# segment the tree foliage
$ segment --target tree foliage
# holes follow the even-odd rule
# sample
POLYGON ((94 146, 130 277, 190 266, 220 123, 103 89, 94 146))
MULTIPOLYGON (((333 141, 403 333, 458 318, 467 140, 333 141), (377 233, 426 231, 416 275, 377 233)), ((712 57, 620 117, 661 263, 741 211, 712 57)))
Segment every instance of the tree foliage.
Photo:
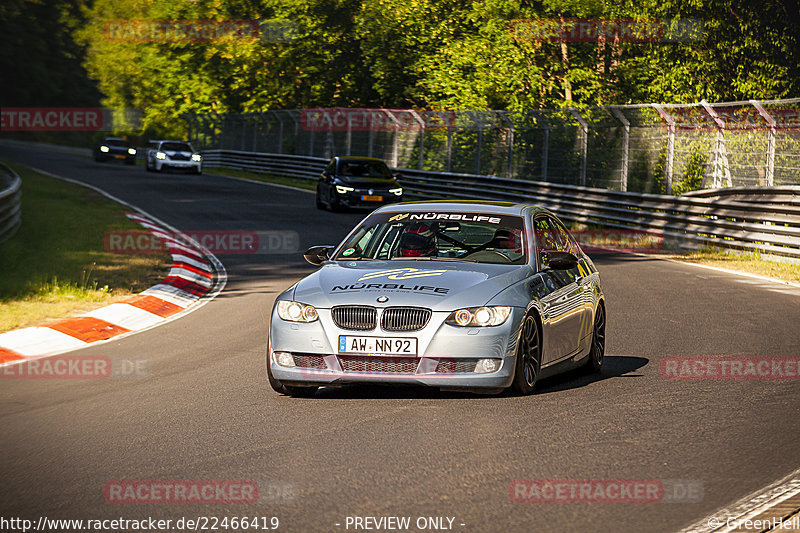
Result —
POLYGON ((358 106, 521 109, 648 102, 683 102, 773 98, 800 95, 800 10, 797 0, 656 0, 611 2, 600 0, 219 0, 204 2, 176 2, 169 0, 7 0, 0 8, 6 27, 0 35, 0 61, 16 82, 3 84, 2 105, 59 105, 64 102, 83 103, 98 99, 96 89, 87 81, 81 62, 104 96, 103 104, 117 108, 133 107, 144 110, 145 129, 178 133, 183 127, 182 112, 247 112, 275 108, 358 106), (703 32, 697 40, 685 42, 629 42, 600 37, 588 43, 522 38, 514 32, 514 22, 544 19, 695 20, 703 22, 703 32), (204 42, 126 41, 108 39, 107 22, 121 20, 284 20, 294 27, 289 39, 224 39, 204 42))

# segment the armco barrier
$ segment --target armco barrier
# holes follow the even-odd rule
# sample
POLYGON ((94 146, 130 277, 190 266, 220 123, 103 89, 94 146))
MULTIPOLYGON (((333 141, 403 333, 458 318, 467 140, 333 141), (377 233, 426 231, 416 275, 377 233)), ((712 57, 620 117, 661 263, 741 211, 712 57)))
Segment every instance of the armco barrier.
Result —
POLYGON ((21 223, 21 179, 13 170, 5 165, 0 164, 0 242, 12 236, 19 227, 21 223))
MULTIPOLYGON (((561 219, 616 228, 633 228, 654 231, 681 244, 712 245, 785 257, 800 258, 800 206, 797 201, 800 187, 770 187, 717 189, 692 195, 672 196, 626 192, 496 177, 402 169, 397 168, 403 188, 417 196, 429 198, 500 200, 537 204, 555 211, 561 219)), ((218 166, 303 179, 316 179, 327 161, 320 158, 223 150, 210 150, 203 153, 205 166, 218 166)))

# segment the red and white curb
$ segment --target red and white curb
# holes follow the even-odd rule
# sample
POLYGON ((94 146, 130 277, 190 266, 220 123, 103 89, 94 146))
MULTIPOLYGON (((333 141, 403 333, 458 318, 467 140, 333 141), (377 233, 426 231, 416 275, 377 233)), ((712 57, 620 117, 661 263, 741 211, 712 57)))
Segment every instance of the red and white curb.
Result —
MULTIPOLYGON (((59 354, 125 335, 151 328, 178 317, 201 306, 219 293, 226 284, 227 277, 224 267, 212 253, 187 236, 139 210, 139 213, 127 212, 127 216, 163 239, 172 257, 172 264, 169 272, 162 282, 136 295, 119 302, 89 312, 77 317, 61 320, 41 326, 24 328, 0 334, 0 367, 19 363, 27 359, 59 354)), ((37 170, 48 175, 88 187, 128 207, 133 207, 101 190, 83 183, 37 170)))

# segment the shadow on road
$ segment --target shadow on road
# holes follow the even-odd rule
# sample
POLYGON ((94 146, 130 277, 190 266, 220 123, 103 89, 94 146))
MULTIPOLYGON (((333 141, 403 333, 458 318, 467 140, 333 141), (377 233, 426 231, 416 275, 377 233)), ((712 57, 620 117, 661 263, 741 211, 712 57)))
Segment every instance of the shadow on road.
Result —
MULTIPOLYGON (((339 387, 322 388, 316 393, 315 398, 323 399, 472 399, 476 400, 513 397, 517 395, 508 390, 496 395, 487 395, 469 392, 455 391, 442 391, 437 388, 412 385, 349 384, 339 387)), ((639 374, 629 374, 643 367, 649 362, 648 358, 632 356, 606 356, 603 371, 599 374, 585 374, 578 370, 565 373, 542 380, 538 385, 535 395, 546 394, 582 387, 612 378, 627 377, 640 377, 639 374)))

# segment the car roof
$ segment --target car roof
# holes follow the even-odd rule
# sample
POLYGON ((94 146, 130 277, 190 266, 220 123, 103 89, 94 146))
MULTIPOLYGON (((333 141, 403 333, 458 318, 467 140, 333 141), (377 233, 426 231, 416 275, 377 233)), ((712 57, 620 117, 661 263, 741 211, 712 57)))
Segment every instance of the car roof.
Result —
POLYGON ((520 203, 483 200, 433 200, 431 201, 405 202, 391 205, 380 208, 380 212, 413 212, 430 211, 473 212, 477 210, 489 214, 522 215, 529 212, 533 214, 544 213, 550 213, 547 209, 535 205, 520 203))
POLYGON ((334 156, 334 158, 341 162, 342 161, 369 161, 385 163, 382 159, 372 157, 358 156, 334 156))

